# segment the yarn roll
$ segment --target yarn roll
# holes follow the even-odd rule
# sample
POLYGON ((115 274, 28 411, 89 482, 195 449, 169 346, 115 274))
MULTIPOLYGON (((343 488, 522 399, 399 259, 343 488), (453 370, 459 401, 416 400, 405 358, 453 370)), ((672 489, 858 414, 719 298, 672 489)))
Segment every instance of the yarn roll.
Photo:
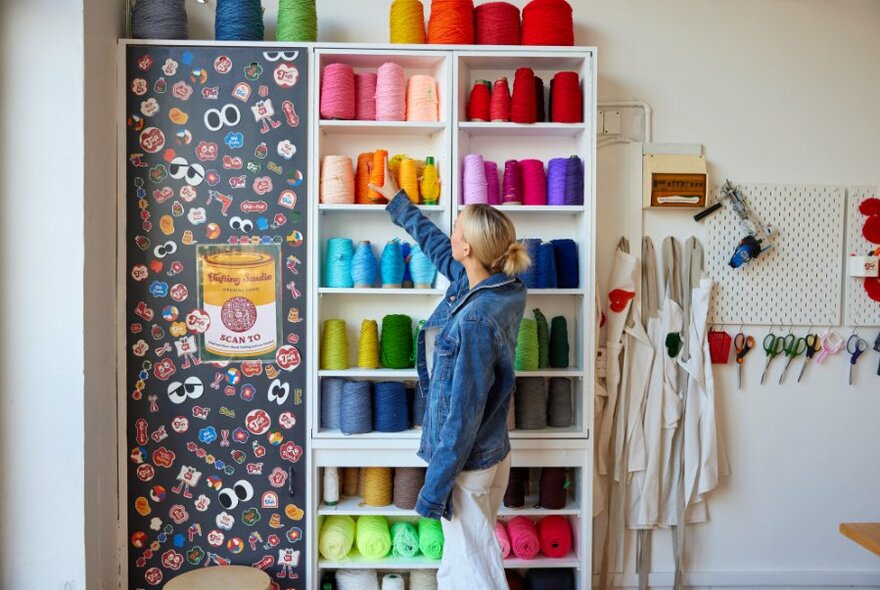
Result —
POLYGON ((343 370, 348 368, 348 351, 347 344, 346 321, 338 319, 329 319, 324 322, 323 327, 321 343, 320 359, 321 369, 330 370, 343 370))
POLYGON ((318 38, 318 26, 316 0, 279 0, 277 20, 276 40, 280 41, 293 42, 316 42, 318 38))
POLYGON ((507 160, 505 163, 502 186, 502 202, 506 205, 513 205, 522 204, 522 176, 518 160, 507 160))
POLYGON ((442 558, 444 539, 441 524, 439 520, 424 518, 420 518, 418 522, 419 546, 423 555, 429 559, 438 560, 442 558))
POLYGON ((504 506, 510 508, 520 508, 525 505, 526 487, 529 476, 528 469, 520 467, 511 468, 507 487, 504 495, 503 502, 504 506))
MULTIPOLYGON (((544 96, 544 83, 542 79, 536 75, 534 80, 535 86, 536 122, 545 122, 547 119, 544 96)), ((552 87, 552 80, 551 85, 552 87)))
POLYGON ((487 188, 487 202, 491 205, 497 205, 501 204, 500 177, 497 163, 490 161, 484 161, 484 165, 487 188))
POLYGON ((553 368, 567 368, 569 365, 569 346, 567 324, 567 319, 563 316, 556 316, 551 320, 550 339, 550 366, 553 368))
POLYGON ((340 417, 340 430, 344 435, 364 434, 371 431, 373 422, 372 413, 371 384, 367 381, 349 381, 344 384, 342 394, 342 405, 340 417))
POLYGON ((189 38, 188 31, 188 22, 184 0, 138 0, 131 11, 132 33, 133 38, 140 39, 154 39, 185 40, 189 38))
POLYGON ((557 288, 558 280, 557 273, 555 252, 553 244, 549 242, 541 243, 538 250, 536 274, 536 288, 545 289, 557 288))
POLYGON ((566 178, 568 167, 568 158, 553 158, 548 162, 547 179, 547 204, 559 206, 566 204, 566 198, 565 194, 566 184, 566 178))
POLYGON ((347 515, 332 515, 325 518, 319 537, 319 551, 324 558, 331 561, 340 561, 347 557, 354 543, 356 526, 354 519, 347 515))
POLYGON ((404 578, 400 574, 394 573, 383 575, 382 580, 381 590, 405 590, 404 578))
POLYGON ((383 288, 401 288, 405 272, 405 262, 403 257, 399 240, 394 239, 386 243, 381 256, 380 267, 381 284, 383 288))
POLYGON ((510 555, 511 549, 511 543, 506 528, 502 522, 496 522, 494 529, 496 539, 501 549, 503 559, 506 559, 510 555))
POLYGON ((546 428, 547 424, 547 391, 545 379, 541 377, 517 377, 514 394, 516 407, 516 428, 527 430, 536 430, 546 428))
POLYGON ((408 268, 412 276, 412 279, 416 288, 431 288, 436 277, 437 269, 426 254, 422 250, 418 244, 412 246, 408 268))
MULTIPOLYGON (((370 166, 369 183, 380 187, 384 185, 385 177, 386 161, 389 153, 385 150, 379 149, 374 152, 370 166)), ((367 197, 367 202, 371 204, 382 204, 387 203, 387 199, 380 193, 372 190, 368 188, 367 197)))
POLYGON ((379 368, 379 346, 378 325, 375 320, 363 320, 362 322, 358 350, 358 367, 362 369, 375 369, 379 368))
POLYGON ((392 524, 390 529, 392 541, 392 555, 396 557, 415 557, 419 552, 419 541, 417 529, 414 525, 408 522, 397 522, 392 524))
POLYGON ((402 510, 410 510, 414 509, 418 499, 418 495, 424 483, 426 470, 419 467, 395 467, 393 487, 393 502, 394 506, 402 510))
POLYGON ((342 492, 343 496, 351 497, 359 495, 360 477, 360 468, 354 467, 347 468, 343 468, 342 477, 342 492))
POLYGON ((323 378, 321 382, 321 427, 325 429, 337 430, 340 429, 342 394, 345 381, 340 378, 323 378))
POLYGON ((507 77, 500 77, 495 80, 492 90, 490 105, 490 120, 493 122, 506 122, 510 120, 511 98, 507 77))
POLYGON ((474 41, 474 8, 472 0, 432 0, 430 17, 428 23, 427 40, 429 44, 472 45, 474 41))
POLYGON ((400 160, 399 167, 398 180, 400 188, 405 191, 409 200, 415 204, 420 202, 419 178, 417 161, 405 157, 400 160))
POLYGON ((511 543, 511 547, 515 556, 520 559, 532 559, 536 557, 540 550, 540 543, 534 522, 525 516, 516 516, 507 523, 507 528, 511 543))
POLYGON ((488 203, 488 188, 485 167, 483 157, 478 154, 469 154, 464 157, 462 169, 462 191, 464 204, 484 204, 488 203))
POLYGON ((574 46, 574 32, 572 8, 565 0, 532 0, 522 10, 522 45, 561 46, 574 46))
POLYGON ((406 80, 403 67, 396 63, 386 62, 377 69, 376 102, 376 121, 406 121, 406 80))
POLYGON ((350 157, 337 155, 328 155, 323 159, 320 183, 320 202, 327 204, 353 204, 355 200, 355 182, 352 161, 350 157))
POLYGON ((327 243, 325 263, 325 277, 324 282, 327 287, 334 288, 351 288, 354 284, 352 277, 352 268, 354 256, 354 251, 353 240, 346 238, 330 238, 327 243))
POLYGON ((399 382, 381 382, 374 385, 374 430, 380 432, 401 432, 409 429, 409 410, 404 383, 399 382))
POLYGON ((573 71, 563 71, 555 74, 552 81, 553 100, 551 106, 550 121, 556 123, 583 123, 583 97, 578 73, 573 71))
POLYGON ((413 364, 411 359, 413 350, 412 321, 410 316, 402 314, 391 314, 385 316, 382 321, 382 325, 380 345, 380 358, 382 366, 391 369, 400 369, 411 368, 413 364))
POLYGON ((375 570, 357 569, 349 570, 337 570, 335 574, 335 581, 337 585, 337 590, 379 590, 378 574, 375 570))
POLYGON ((520 371, 532 371, 539 369, 539 349, 538 342, 537 325, 535 319, 523 318, 520 323, 515 354, 515 370, 520 371))
POLYGON ((351 277, 352 283, 355 288, 366 288, 373 287, 376 281, 378 270, 378 264, 369 239, 359 242, 351 261, 351 277))
POLYGON ((539 369, 550 368, 549 359, 549 344, 550 340, 549 331, 549 325, 545 315, 536 307, 533 311, 536 321, 538 337, 539 355, 539 369))
POLYGON ((534 73, 531 68, 524 67, 517 69, 515 73, 511 103, 511 121, 517 123, 523 123, 528 124, 535 123, 537 119, 537 109, 536 102, 534 73))
POLYGON ((424 44, 426 40, 424 12, 423 4, 418 0, 394 0, 391 5, 389 19, 390 43, 395 44, 424 44))
POLYGON ((564 557, 571 551, 572 543, 572 533, 571 524, 568 519, 560 515, 553 515, 542 518, 537 524, 537 528, 541 551, 546 556, 552 558, 560 558, 564 557))
POLYGON ((410 77, 407 84, 406 105, 406 121, 431 122, 439 120, 439 105, 438 88, 436 80, 432 76, 418 74, 410 77))
POLYGON ((356 545, 360 554, 369 560, 377 560, 386 557, 391 551, 391 536, 387 520, 384 516, 362 515, 357 519, 356 528, 356 545))
POLYGON ((548 411, 548 426, 559 428, 570 427, 574 422, 573 413, 572 383, 570 379, 559 377, 554 377, 549 380, 548 411))
POLYGON ((564 508, 567 502, 567 489, 569 485, 566 469, 561 467, 546 467, 541 470, 539 485, 539 505, 543 508, 551 510, 560 510, 564 508))
POLYGON ((262 41, 264 37, 264 27, 261 0, 217 0, 215 15, 215 39, 219 41, 262 41))
POLYGON ((531 590, 575 590, 575 583, 573 570, 560 568, 530 569, 526 575, 526 581, 527 587, 531 590))
POLYGON ((579 288, 579 270, 578 247, 576 242, 571 239, 555 239, 551 241, 553 247, 557 277, 557 284, 559 288, 579 288))
POLYGON ((357 120, 375 120, 376 116, 376 105, 375 98, 377 82, 377 75, 374 73, 361 73, 355 75, 355 113, 354 118, 357 120))
POLYGON ((565 205, 584 205, 584 194, 585 172, 583 160, 577 156, 571 156, 568 160, 565 178, 565 205))
MULTIPOLYGON (((536 288, 537 284, 537 264, 531 264, 527 269, 518 275, 527 288, 536 288)), ((526 238, 521 240, 521 242, 531 261, 537 261, 541 240, 536 238, 526 238)))
POLYGON ((476 7, 474 11, 476 40, 477 45, 520 45, 521 37, 520 12, 518 7, 506 2, 489 2, 476 7))
POLYGON ((468 121, 479 122, 489 121, 491 96, 488 81, 482 80, 477 80, 471 91, 467 105, 468 121))
POLYGON ((430 569, 411 570, 410 575, 410 583, 409 590, 437 590, 438 588, 436 570, 430 569))
POLYGON ((523 205, 542 206, 547 204, 547 182, 543 162, 536 159, 526 159, 518 161, 520 168, 522 179, 522 201, 523 205))
POLYGON ((382 467, 367 467, 364 471, 364 493, 363 497, 365 505, 376 507, 383 507, 392 504, 393 480, 392 468, 382 467))
POLYGON ((338 119, 347 120, 355 118, 356 93, 355 88, 355 75, 352 67, 342 63, 333 63, 324 67, 321 85, 320 108, 320 116, 325 119, 338 119))

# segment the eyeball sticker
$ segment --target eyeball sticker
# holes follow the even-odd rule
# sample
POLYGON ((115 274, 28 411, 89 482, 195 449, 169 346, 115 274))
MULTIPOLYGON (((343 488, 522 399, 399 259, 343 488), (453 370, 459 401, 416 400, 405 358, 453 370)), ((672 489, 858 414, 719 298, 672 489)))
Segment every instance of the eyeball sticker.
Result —
POLYGON ((307 200, 298 195, 308 163, 308 52, 295 50, 262 51, 249 47, 128 47, 127 51, 125 161, 127 181, 125 239, 127 392, 125 461, 127 472, 128 587, 154 589, 186 571, 200 567, 236 564, 264 569, 277 590, 301 590, 305 573, 299 549, 305 526, 292 524, 284 506, 305 505, 305 469, 296 465, 303 460, 306 434, 302 416, 306 375, 299 367, 305 359, 308 261, 298 247, 307 237, 307 200))

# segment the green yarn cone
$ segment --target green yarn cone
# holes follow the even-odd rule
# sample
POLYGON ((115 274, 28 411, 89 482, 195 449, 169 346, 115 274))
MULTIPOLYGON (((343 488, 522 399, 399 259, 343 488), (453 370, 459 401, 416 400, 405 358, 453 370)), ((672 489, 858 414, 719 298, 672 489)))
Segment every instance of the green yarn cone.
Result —
POLYGON ((550 341, 550 366, 553 368, 569 368, 569 346, 567 324, 565 317, 561 316, 556 316, 551 320, 550 341))
POLYGON ((318 26, 316 4, 316 0, 279 0, 276 37, 277 41, 312 42, 317 41, 318 26))
POLYGON ((515 355, 515 370, 524 371, 530 371, 539 369, 539 351, 537 323, 534 319, 523 318, 520 324, 515 355))
POLYGON ((539 368, 543 369, 551 367, 549 358, 550 350, 550 329, 546 318, 539 308, 535 308, 533 311, 537 325, 537 329, 539 352, 539 368))

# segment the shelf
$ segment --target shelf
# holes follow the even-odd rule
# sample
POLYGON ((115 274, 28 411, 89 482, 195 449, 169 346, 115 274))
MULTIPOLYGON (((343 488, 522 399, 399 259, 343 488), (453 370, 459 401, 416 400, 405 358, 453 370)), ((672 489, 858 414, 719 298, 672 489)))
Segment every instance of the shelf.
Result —
POLYGON ((320 120, 319 127, 322 134, 386 135, 430 136, 442 131, 446 128, 446 124, 442 122, 381 121, 345 120, 320 120))
MULTIPOLYGON (((386 204, 322 204, 317 205, 320 212, 348 212, 371 213, 386 213, 385 208, 386 204)), ((417 205, 418 209, 426 213, 437 212, 443 212, 447 210, 444 205, 417 205)))
POLYGON ((461 132, 474 136, 521 137, 576 137, 588 129, 585 123, 542 123, 526 124, 506 122, 459 122, 458 127, 461 132))
POLYGON ((427 296, 441 296, 445 294, 445 289, 431 288, 427 289, 413 288, 383 288, 376 287, 372 288, 318 288, 319 295, 400 295, 427 296))
POLYGON ((417 369, 370 369, 351 368, 342 370, 318 370, 319 377, 367 378, 407 379, 418 379, 417 369))
MULTIPOLYGON (((318 515, 344 514, 353 516, 368 515, 379 515, 389 517, 414 517, 418 516, 415 510, 400 509, 393 505, 381 507, 367 506, 360 497, 342 497, 336 506, 328 506, 323 503, 319 504, 318 515)), ((538 494, 527 496, 524 508, 510 508, 502 506, 499 512, 499 517, 530 516, 540 517, 552 515, 581 515, 580 506, 570 497, 565 508, 558 510, 551 510, 533 507, 538 503, 538 494)))
MULTIPOLYGON (((569 215, 578 214, 582 214, 587 211, 586 207, 581 205, 572 206, 568 205, 548 205, 544 206, 532 205, 528 206, 522 205, 493 205, 493 207, 506 213, 539 214, 565 214, 569 215)), ((463 210, 465 205, 461 204, 457 206, 459 211, 463 210)))
POLYGON ((581 296, 586 294, 586 289, 580 288, 545 288, 541 289, 535 288, 527 289, 527 296, 547 296, 570 295, 579 295, 581 296))
MULTIPOLYGON (((352 550, 344 561, 331 561, 319 558, 318 565, 319 569, 367 569, 390 570, 434 569, 439 568, 441 560, 434 560, 421 556, 410 558, 392 557, 376 560, 370 560, 360 555, 356 548, 352 550)), ((549 558, 541 556, 528 560, 524 559, 510 558, 504 560, 504 567, 510 569, 558 568, 579 567, 580 563, 575 554, 571 552, 563 558, 549 558)))
POLYGON ((515 371, 515 377, 568 377, 572 378, 579 377, 583 377, 585 373, 582 369, 572 368, 568 368, 564 369, 543 369, 532 371, 515 371))
MULTIPOLYGON (((399 448, 417 450, 422 430, 417 428, 412 428, 405 431, 397 432, 384 432, 372 431, 368 433, 347 435, 338 430, 320 429, 312 434, 315 446, 323 446, 320 441, 325 440, 330 440, 351 442, 362 441, 381 441, 390 448, 399 448)), ((568 427, 550 427, 532 430, 526 429, 516 429, 508 432, 511 440, 524 439, 550 439, 583 437, 584 433, 579 427, 573 425, 568 427)))
MULTIPOLYGON (((409 429, 405 431, 397 432, 382 432, 374 431, 362 434, 347 435, 338 430, 320 429, 314 435, 315 438, 326 438, 348 440, 361 440, 368 439, 373 440, 378 439, 392 441, 418 441, 421 436, 421 429, 409 429)), ((410 446, 413 444, 407 442, 405 446, 410 446)), ((416 443, 414 448, 418 448, 416 443)))
POLYGON ((533 559, 520 559, 512 557, 504 560, 504 567, 508 569, 525 569, 548 568, 575 568, 580 567, 580 562, 574 552, 570 552, 562 558, 550 558, 540 555, 533 559))

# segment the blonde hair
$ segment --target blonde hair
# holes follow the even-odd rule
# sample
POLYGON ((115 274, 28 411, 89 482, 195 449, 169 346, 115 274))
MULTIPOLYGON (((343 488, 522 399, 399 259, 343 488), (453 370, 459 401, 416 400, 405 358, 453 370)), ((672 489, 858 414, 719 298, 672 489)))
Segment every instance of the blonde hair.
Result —
POLYGON ((513 223, 505 214, 488 205, 472 204, 465 207, 459 215, 458 222, 461 226, 463 239, 472 247, 474 255, 481 264, 491 272, 502 272, 511 277, 522 273, 533 263, 523 245, 516 241, 516 231, 513 223))

